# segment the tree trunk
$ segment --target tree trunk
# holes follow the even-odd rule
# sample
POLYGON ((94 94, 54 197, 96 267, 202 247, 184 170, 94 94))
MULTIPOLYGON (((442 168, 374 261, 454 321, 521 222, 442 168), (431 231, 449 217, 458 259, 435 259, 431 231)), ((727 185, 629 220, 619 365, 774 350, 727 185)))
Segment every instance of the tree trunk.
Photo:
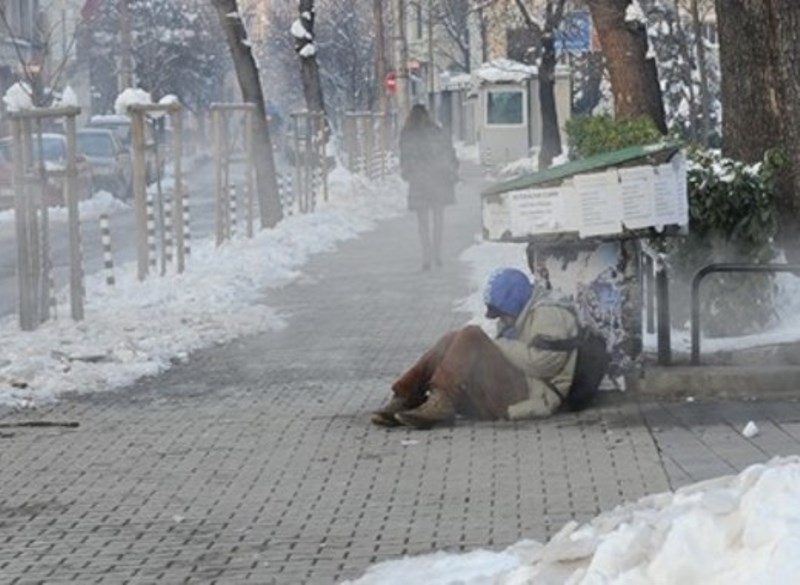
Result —
POLYGON ((264 99, 257 66, 251 51, 245 28, 239 14, 237 0, 211 0, 217 11, 221 26, 231 53, 243 100, 256 105, 255 125, 253 136, 254 143, 256 180, 259 197, 260 220, 262 228, 275 226, 283 217, 278 188, 272 144, 268 126, 264 99))
POLYGON ((691 13, 692 17, 694 38, 696 50, 700 80, 701 108, 701 138, 700 142, 702 146, 708 147, 711 131, 710 93, 708 79, 708 66, 705 49, 705 40, 702 34, 702 28, 699 13, 698 0, 691 0, 691 13))
MULTIPOLYGON (((680 77, 688 94, 689 122, 689 130, 691 142, 706 145, 708 133, 698 129, 698 122, 704 110, 698 108, 693 77, 693 69, 692 65, 694 60, 687 40, 687 36, 680 17, 681 11, 680 0, 674 0, 674 23, 669 23, 669 35, 678 39, 678 52, 683 63, 680 69, 680 77), (702 140, 698 139, 701 135, 706 137, 702 140)), ((693 23, 693 29, 695 33, 699 32, 699 23, 693 23)), ((697 0, 693 0, 695 9, 697 0)))
POLYGON ((541 134, 541 146, 538 158, 538 167, 540 171, 550 167, 554 158, 562 153, 562 149, 555 95, 555 76, 556 58, 553 34, 545 31, 542 46, 543 50, 539 68, 539 93, 541 120, 542 125, 541 134))
POLYGON ((631 0, 587 0, 595 27, 605 56, 614 98, 615 116, 618 120, 644 116, 650 117, 659 131, 666 135, 667 131, 665 115, 655 59, 647 57, 648 49, 647 32, 644 24, 634 20, 626 22, 626 12, 631 0))
POLYGON ((539 154, 538 167, 541 171, 550 167, 554 158, 562 153, 562 148, 555 94, 556 74, 555 32, 560 25, 563 18, 565 0, 549 0, 546 7, 546 17, 542 40, 542 52, 539 69, 539 94, 542 126, 541 147, 539 154), (554 7, 553 1, 557 2, 554 7))
POLYGON ((300 22, 308 34, 307 38, 296 38, 295 49, 300 57, 302 84, 307 109, 312 112, 325 112, 323 93, 318 64, 316 57, 316 48, 314 44, 314 29, 315 13, 314 0, 300 0, 299 4, 300 22))
POLYGON ((800 260, 800 108, 800 4, 793 0, 716 0, 719 30, 722 77, 723 135, 723 154, 747 162, 759 162, 767 149, 780 148, 788 161, 778 172, 775 195, 779 227, 778 240, 792 263, 800 260))
MULTIPOLYGON (((562 153, 562 149, 555 95, 556 70, 555 32, 561 22, 563 15, 565 0, 547 0, 545 22, 541 37, 541 54, 538 72, 540 115, 542 124, 541 135, 541 145, 538 158, 538 167, 540 171, 550 167, 554 158, 562 153)), ((529 31, 535 32, 538 28, 527 8, 522 0, 515 0, 529 31)))
POLYGON ((583 89, 581 98, 573 104, 573 114, 580 115, 590 115, 594 109, 600 102, 602 98, 602 94, 601 87, 605 65, 602 52, 589 52, 584 55, 585 63, 585 71, 586 79, 583 84, 583 89))

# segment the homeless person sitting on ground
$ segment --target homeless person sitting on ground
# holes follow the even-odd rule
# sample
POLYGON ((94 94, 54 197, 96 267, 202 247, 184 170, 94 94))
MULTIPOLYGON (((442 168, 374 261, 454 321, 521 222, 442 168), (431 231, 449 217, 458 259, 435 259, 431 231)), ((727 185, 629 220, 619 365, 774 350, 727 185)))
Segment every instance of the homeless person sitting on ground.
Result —
POLYGON ((499 319, 497 339, 492 340, 479 326, 471 325, 445 335, 392 385, 392 398, 384 408, 372 414, 372 422, 377 425, 390 427, 402 425, 423 429, 453 419, 456 414, 479 419, 519 419, 548 416, 559 408, 571 384, 576 361, 576 351, 548 351, 532 346, 533 338, 559 340, 575 337, 578 331, 578 323, 572 311, 547 299, 549 295, 544 286, 534 286, 521 270, 506 268, 496 271, 489 277, 484 294, 488 318, 499 319))

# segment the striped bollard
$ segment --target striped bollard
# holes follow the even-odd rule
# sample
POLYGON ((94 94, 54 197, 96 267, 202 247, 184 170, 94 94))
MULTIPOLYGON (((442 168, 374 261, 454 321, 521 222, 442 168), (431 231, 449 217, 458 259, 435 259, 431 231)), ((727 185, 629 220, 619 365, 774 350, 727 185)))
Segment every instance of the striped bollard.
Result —
POLYGON ((80 301, 83 308, 87 297, 86 286, 86 275, 84 259, 85 256, 83 252, 83 238, 79 229, 77 242, 78 242, 79 269, 80 289, 80 301))
POLYGON ((155 271, 157 267, 156 227, 153 194, 148 190, 146 202, 146 218, 147 240, 149 266, 150 270, 155 271))
POLYGON ((53 319, 57 319, 58 315, 57 306, 57 300, 56 293, 55 280, 51 273, 49 277, 49 294, 50 316, 53 319))
POLYGON ((229 223, 230 221, 229 238, 230 238, 236 235, 238 223, 238 194, 239 192, 238 185, 229 185, 229 223))
POLYGON ((321 191, 322 185, 322 169, 316 166, 313 172, 312 183, 311 200, 310 207, 311 211, 315 210, 317 201, 317 193, 321 191))
POLYGON ((183 193, 182 203, 183 225, 183 240, 184 254, 185 258, 189 257, 191 253, 191 239, 190 216, 190 211, 189 192, 186 188, 183 193))
POLYGON ((293 216, 294 206, 293 180, 291 175, 280 175, 278 179, 279 183, 279 195, 285 215, 289 216, 293 216))
POLYGON ((104 268, 106 272, 106 284, 109 286, 115 286, 115 280, 113 268, 113 260, 111 244, 111 237, 109 215, 104 213, 100 217, 101 239, 103 254, 104 268))
POLYGON ((173 227, 172 212, 173 192, 169 191, 164 194, 164 199, 163 203, 164 207, 164 246, 165 262, 167 265, 171 265, 173 261, 173 227))

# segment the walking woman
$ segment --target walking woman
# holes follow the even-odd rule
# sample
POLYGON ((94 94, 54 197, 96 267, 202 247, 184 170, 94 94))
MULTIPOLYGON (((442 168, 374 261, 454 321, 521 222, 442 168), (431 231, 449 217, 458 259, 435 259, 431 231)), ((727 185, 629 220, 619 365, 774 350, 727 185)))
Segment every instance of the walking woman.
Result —
POLYGON ((401 132, 400 141, 400 161, 402 178, 409 183, 408 200, 408 209, 417 213, 419 233, 422 252, 422 269, 427 272, 433 263, 439 268, 442 264, 441 250, 442 246, 444 206, 454 204, 454 187, 457 180, 458 161, 449 135, 432 120, 425 106, 418 104, 413 106, 401 132))

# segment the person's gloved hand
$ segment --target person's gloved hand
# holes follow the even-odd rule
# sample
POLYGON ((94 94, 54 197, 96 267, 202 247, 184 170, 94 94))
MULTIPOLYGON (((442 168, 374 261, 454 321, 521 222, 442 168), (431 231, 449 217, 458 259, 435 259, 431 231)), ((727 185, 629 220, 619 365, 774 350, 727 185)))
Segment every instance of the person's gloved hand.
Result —
POLYGON ((497 339, 518 339, 519 333, 516 328, 513 324, 506 325, 499 321, 498 328, 497 339))

